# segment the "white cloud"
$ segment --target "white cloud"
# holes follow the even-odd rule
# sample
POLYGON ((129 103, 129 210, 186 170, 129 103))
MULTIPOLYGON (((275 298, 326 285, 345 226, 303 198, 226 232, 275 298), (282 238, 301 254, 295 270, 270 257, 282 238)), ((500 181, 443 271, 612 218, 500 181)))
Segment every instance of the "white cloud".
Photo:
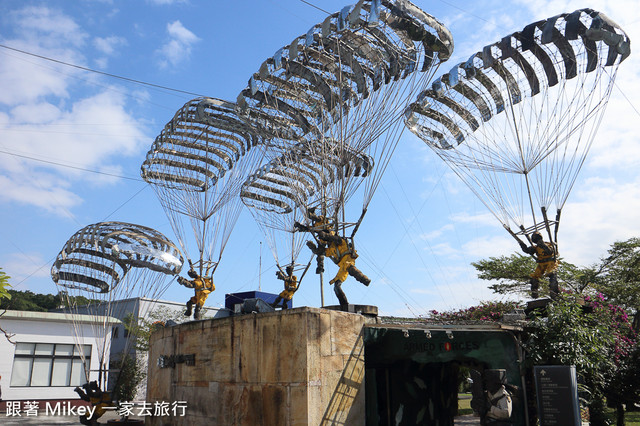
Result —
POLYGON ((164 68, 171 66, 174 67, 178 65, 189 58, 191 51, 192 45, 200 40, 196 35, 184 27, 180 21, 175 21, 167 24, 167 31, 169 35, 169 40, 160 48, 159 53, 161 56, 160 66, 164 68))
POLYGON ((510 254, 519 248, 518 243, 504 231, 501 233, 493 233, 483 237, 472 239, 463 244, 462 248, 465 254, 470 257, 478 259, 510 254))
POLYGON ((496 218, 487 210, 483 208, 485 211, 480 213, 474 214, 470 214, 466 211, 452 214, 451 219, 454 223, 461 224, 471 224, 475 226, 485 226, 498 227, 499 224, 496 218))
MULTIPOLYGON (((72 105, 71 110, 59 111, 52 121, 37 124, 11 125, 4 132, 13 136, 2 143, 3 150, 33 158, 88 169, 96 169, 120 175, 120 165, 109 165, 110 160, 137 153, 148 141, 140 127, 125 110, 121 100, 110 91, 89 98, 83 99, 72 105), (90 127, 86 123, 95 123, 90 127)), ((0 165, 0 195, 5 202, 16 202, 35 206, 61 216, 70 215, 69 211, 83 202, 73 191, 71 183, 82 178, 83 184, 114 182, 117 178, 85 173, 75 169, 59 167, 50 164, 8 156, 10 160, 3 161, 0 165)))
POLYGON ((34 103, 17 105, 17 106, 10 110, 11 117, 11 121, 15 123, 34 124, 45 124, 57 120, 60 116, 60 110, 56 106, 46 102, 36 102, 34 103))
MULTIPOLYGON (((28 277, 33 277, 46 278, 50 277, 50 263, 48 259, 45 261, 40 253, 32 252, 24 252, 22 253, 9 253, 4 257, 4 261, 2 267, 4 272, 11 277, 10 281, 13 289, 24 291, 24 287, 17 284, 28 277)), ((49 293, 54 293, 54 284, 51 282, 52 289, 49 293)))
POLYGON ((443 243, 433 244, 429 244, 424 250, 431 254, 435 256, 439 256, 447 258, 460 258, 460 251, 454 247, 448 242, 443 243))
POLYGON ((39 173, 31 171, 24 175, 17 174, 13 174, 6 176, 0 173, 0 197, 6 202, 16 202, 23 205, 30 205, 61 217, 66 216, 72 216, 70 209, 81 204, 82 200, 77 195, 65 188, 66 182, 49 173, 39 173))
POLYGON ((93 59, 93 61, 97 67, 103 69, 108 66, 108 58, 114 56, 118 56, 120 47, 127 45, 127 41, 124 37, 114 36, 110 36, 108 37, 96 37, 93 41, 93 46, 96 48, 97 52, 103 53, 105 56, 93 59))
MULTIPOLYGON (((15 202, 34 206, 57 215, 70 215, 69 210, 81 204, 82 200, 74 191, 73 183, 81 178, 84 185, 114 182, 116 178, 91 174, 50 164, 45 162, 58 163, 80 168, 110 171, 117 174, 124 158, 140 152, 149 143, 143 125, 126 109, 126 98, 120 88, 109 87, 97 93, 94 86, 78 86, 78 80, 69 77, 78 70, 66 68, 61 72, 60 66, 15 53, 0 62, 0 79, 3 83, 3 89, 0 93, 0 104, 6 105, 0 112, 0 123, 4 136, 0 142, 0 149, 11 154, 3 153, 3 160, 0 164, 0 193, 6 203, 15 202), (67 100, 70 92, 76 94, 72 101, 67 100), (109 164, 117 159, 118 165, 109 164), (34 161, 24 157, 31 157, 40 161, 34 161)), ((78 44, 67 40, 74 35, 82 39, 85 33, 71 18, 46 8, 26 8, 14 14, 18 28, 31 29, 43 37, 35 40, 30 33, 21 39, 12 40, 10 44, 24 50, 79 64, 85 63, 86 59, 77 48, 78 44), (43 43, 56 46, 51 55, 43 43)), ((119 37, 102 39, 97 45, 102 52, 110 52, 125 41, 119 37)))
POLYGON ((12 138, 2 142, 5 148, 58 159, 63 152, 65 160, 84 166, 96 165, 107 156, 114 153, 127 155, 136 151, 142 144, 147 142, 140 126, 125 109, 123 94, 108 90, 88 97, 81 98, 67 107, 61 107, 46 103, 22 105, 13 109, 10 114, 11 123, 7 123, 5 131, 11 132, 12 138), (47 111, 41 116, 28 114, 34 111, 47 111), (37 116, 38 120, 28 121, 37 116), (50 120, 43 120, 46 116, 50 120))
POLYGON ((14 12, 12 18, 16 24, 16 28, 21 38, 31 41, 37 41, 39 44, 50 47, 60 46, 61 42, 65 45, 71 45, 77 47, 83 46, 88 36, 72 18, 54 9, 41 6, 35 7, 26 7, 18 11, 14 12))
POLYGON ((640 209, 640 178, 636 177, 634 181, 618 181, 612 178, 604 179, 596 177, 589 178, 573 196, 564 208, 560 232, 560 253, 569 262, 585 266, 598 261, 613 242, 623 240, 640 235, 640 224, 638 220, 638 213, 640 209))
MULTIPOLYGON (((43 7, 27 7, 10 14, 6 19, 10 19, 16 34, 14 39, 4 39, 3 43, 19 50, 66 62, 83 65, 87 62, 78 49, 84 46, 88 35, 69 17, 56 10, 43 7)), ((4 83, 0 93, 0 104, 12 105, 26 101, 32 101, 43 96, 66 97, 70 78, 80 71, 17 52, 5 51, 0 66, 0 80, 4 83)))
MULTIPOLYGON (((2 89, 0 93, 0 104, 13 105, 24 102, 31 102, 41 97, 50 95, 65 98, 67 94, 69 76, 52 71, 51 67, 36 59, 32 59, 19 53, 5 55, 0 63, 0 81, 2 81, 2 89)), ((15 40, 7 43, 19 49, 35 53, 47 53, 37 45, 29 44, 19 40, 15 40)), ((68 52, 56 56, 62 60, 67 60, 73 55, 68 52)))
POLYGON ((447 224, 438 229, 424 233, 420 235, 419 239, 430 240, 428 241, 438 238, 442 236, 446 233, 448 233, 454 230, 454 228, 453 224, 447 224))
POLYGON ((117 36, 110 36, 108 37, 96 37, 93 41, 94 46, 101 52, 105 54, 110 56, 115 54, 118 48, 127 44, 127 42, 125 38, 117 36))

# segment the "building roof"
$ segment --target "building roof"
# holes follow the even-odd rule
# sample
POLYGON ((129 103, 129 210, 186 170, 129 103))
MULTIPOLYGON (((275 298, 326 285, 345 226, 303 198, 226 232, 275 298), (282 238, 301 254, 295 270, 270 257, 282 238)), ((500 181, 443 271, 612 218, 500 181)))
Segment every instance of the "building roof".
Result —
MULTIPOLYGON (((148 302, 153 304, 157 304, 172 305, 178 307, 184 307, 186 303, 182 302, 165 300, 161 299, 157 299, 142 297, 133 297, 129 298, 115 300, 110 303, 114 304, 116 303, 139 302, 148 302)), ((203 309, 212 310, 220 310, 223 308, 208 306, 204 306, 203 309)))
MULTIPOLYGON (((89 315, 73 314, 50 312, 24 311, 5 310, 7 311, 0 315, 0 320, 15 320, 38 321, 61 322, 92 323, 104 323, 103 316, 89 315)), ((107 317, 107 325, 113 325, 121 323, 121 321, 112 317, 107 317)))
POLYGON ((505 321, 501 322, 489 321, 460 320, 456 321, 436 321, 420 318, 384 317, 379 317, 378 324, 369 325, 373 327, 402 328, 440 330, 462 330, 471 331, 476 330, 480 331, 503 330, 507 330, 522 331, 524 323, 523 321, 505 321))

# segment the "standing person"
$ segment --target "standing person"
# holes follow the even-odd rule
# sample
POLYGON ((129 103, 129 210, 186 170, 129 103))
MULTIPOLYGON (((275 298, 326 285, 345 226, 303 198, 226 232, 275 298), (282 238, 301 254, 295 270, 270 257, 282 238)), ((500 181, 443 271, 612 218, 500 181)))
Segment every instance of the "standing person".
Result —
POLYGON ((545 276, 549 276, 550 293, 553 299, 558 295, 559 290, 556 271, 558 266, 557 255, 555 245, 550 242, 544 242, 541 234, 536 231, 531 235, 532 246, 528 246, 522 242, 520 242, 521 249, 535 258, 537 266, 533 273, 530 274, 531 294, 533 298, 539 298, 539 279, 545 276))
POLYGON ((512 397, 510 393, 506 388, 507 384, 506 375, 506 370, 500 369, 484 370, 484 380, 486 392, 486 407, 485 416, 481 418, 481 425, 491 425, 502 426, 511 425, 510 420, 512 412, 512 397))

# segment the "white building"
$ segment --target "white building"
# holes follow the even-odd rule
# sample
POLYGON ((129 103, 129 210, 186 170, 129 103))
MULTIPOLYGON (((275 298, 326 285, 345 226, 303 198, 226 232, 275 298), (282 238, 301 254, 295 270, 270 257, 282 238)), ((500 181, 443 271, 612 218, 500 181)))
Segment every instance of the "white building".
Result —
MULTIPOLYGON (((135 336, 130 336, 128 331, 123 322, 130 316, 134 319, 131 325, 136 326, 140 325, 137 319, 142 318, 162 321, 173 318, 178 322, 186 321, 191 319, 183 316, 186 307, 184 303, 136 297, 127 299, 112 301, 106 304, 95 306, 77 307, 76 312, 81 313, 89 313, 94 315, 103 315, 108 312, 109 316, 122 320, 112 328, 110 352, 111 359, 116 360, 121 359, 125 353, 133 358, 146 373, 148 352, 136 350, 135 336), (155 313, 151 319, 151 313, 155 313)), ((202 310, 202 319, 230 316, 230 311, 226 309, 213 308, 204 306, 202 310)), ((143 380, 137 388, 136 400, 143 400, 146 395, 146 380, 143 380)), ((114 383, 113 377, 111 378, 110 390, 114 383)))
MULTIPOLYGON (((100 361, 103 350, 107 348, 103 365, 109 365, 109 359, 117 359, 125 351, 146 365, 147 353, 136 351, 132 342, 134 337, 130 336, 122 321, 129 315, 136 319, 145 318, 154 311, 180 319, 186 306, 182 303, 141 298, 132 298, 111 302, 110 310, 112 317, 99 316, 100 312, 86 312, 90 315, 55 312, 7 311, 0 317, 0 327, 12 335, 10 343, 0 332, 0 398, 0 410, 4 409, 4 401, 62 401, 73 400, 80 402, 78 395, 73 389, 86 383, 84 358, 89 366, 90 380, 99 380, 100 361), (78 341, 82 347, 83 355, 79 353, 78 341)), ((204 307, 203 318, 209 318, 229 315, 229 310, 204 307)), ((137 399, 144 399, 146 394, 146 380, 138 387, 137 399)))
POLYGON ((94 316, 43 312, 17 311, 6 311, 0 317, 0 327, 12 336, 10 342, 0 333, 0 380, 1 396, 4 401, 44 401, 77 400, 78 396, 73 389, 86 383, 85 370, 88 367, 90 380, 98 380, 99 371, 99 348, 109 344, 111 333, 111 327, 121 323, 117 319, 111 318, 101 319, 94 316), (77 332, 73 332, 72 323, 78 328, 77 332), (82 335, 82 341, 76 340, 78 335, 82 335), (98 321, 102 326, 97 327, 98 321))

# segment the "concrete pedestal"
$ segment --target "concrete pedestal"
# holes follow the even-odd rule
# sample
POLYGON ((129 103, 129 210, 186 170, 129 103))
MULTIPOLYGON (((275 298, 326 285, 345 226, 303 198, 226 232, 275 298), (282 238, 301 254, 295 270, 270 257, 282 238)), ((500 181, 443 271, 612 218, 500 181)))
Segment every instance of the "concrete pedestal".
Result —
POLYGON ((151 404, 165 402, 170 404, 184 400, 185 416, 172 414, 145 418, 148 425, 248 425, 311 425, 334 424, 365 425, 363 324, 374 322, 375 318, 349 313, 316 308, 304 307, 271 313, 250 314, 188 323, 163 329, 153 334, 150 345, 147 402, 151 404))

